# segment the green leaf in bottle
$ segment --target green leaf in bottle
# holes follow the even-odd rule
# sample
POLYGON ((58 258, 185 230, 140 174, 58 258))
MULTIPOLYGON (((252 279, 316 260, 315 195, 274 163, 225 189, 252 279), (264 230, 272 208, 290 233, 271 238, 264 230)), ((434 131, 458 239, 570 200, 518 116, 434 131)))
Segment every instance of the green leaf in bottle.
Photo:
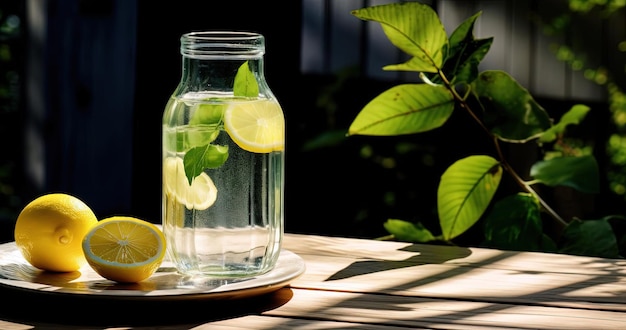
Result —
POLYGON ((202 173, 205 168, 217 168, 223 165, 226 161, 228 157, 228 146, 210 144, 207 145, 193 148, 186 153, 183 160, 186 176, 190 185, 194 178, 202 173))
POLYGON ((186 138, 187 138, 186 149, 196 147, 203 146, 212 142, 218 137, 220 130, 226 105, 218 103, 203 103, 195 106, 189 122, 189 127, 186 138))
POLYGON ((190 119, 189 124, 190 126, 195 125, 220 125, 222 121, 224 112, 226 108, 226 104, 220 103, 203 103, 197 105, 190 119))
POLYGON ((245 97, 257 97, 259 93, 259 87, 256 78, 251 70, 250 70, 248 61, 245 61, 239 68, 235 77, 233 89, 234 96, 245 97))
MULTIPOLYGON (((186 143, 181 144, 184 149, 190 148, 186 153, 184 157, 184 166, 187 179, 190 184, 194 178, 202 173, 207 168, 217 168, 223 165, 228 157, 228 147, 224 146, 211 144, 217 137, 223 125, 223 115, 228 105, 224 103, 204 103, 198 105, 191 116, 189 123, 189 129, 185 139, 186 143)), ((259 87, 254 73, 250 70, 248 60, 239 67, 234 80, 233 93, 235 97, 257 97, 259 92, 259 87)), ((219 102, 219 99, 212 100, 210 99, 206 101, 212 101, 219 102)))

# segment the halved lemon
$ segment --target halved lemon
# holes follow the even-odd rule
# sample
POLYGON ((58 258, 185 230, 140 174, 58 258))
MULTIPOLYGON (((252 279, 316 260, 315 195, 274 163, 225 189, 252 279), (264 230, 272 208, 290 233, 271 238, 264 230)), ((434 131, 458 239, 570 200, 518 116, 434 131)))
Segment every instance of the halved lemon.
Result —
POLYGON ((165 256, 166 244, 165 238, 161 230, 152 223, 133 217, 115 216, 101 220, 87 233, 82 242, 83 252, 90 266, 100 275, 110 280, 123 283, 132 283, 139 282, 148 278, 159 268, 165 256))
POLYGON ((268 153, 274 151, 280 151, 284 149, 284 133, 285 125, 283 112, 279 104, 272 100, 258 100, 258 101, 233 102, 226 110, 224 114, 224 126, 226 131, 239 147, 247 151, 258 153, 268 153))
POLYGON ((163 171, 166 193, 175 198, 180 203, 185 205, 187 209, 204 210, 213 205, 217 198, 217 189, 211 178, 204 172, 197 176, 193 179, 191 185, 188 182, 185 172, 183 159, 178 157, 167 157, 164 162, 164 171, 163 171))

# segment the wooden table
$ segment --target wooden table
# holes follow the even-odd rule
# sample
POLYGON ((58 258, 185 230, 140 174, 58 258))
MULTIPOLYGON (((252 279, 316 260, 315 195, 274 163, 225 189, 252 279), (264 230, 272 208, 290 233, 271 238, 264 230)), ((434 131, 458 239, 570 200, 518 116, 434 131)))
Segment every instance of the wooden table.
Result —
POLYGON ((283 329, 400 329, 415 328, 438 329, 626 329, 626 260, 608 259, 539 253, 511 252, 487 249, 410 244, 406 243, 293 234, 286 234, 284 247, 302 257, 306 263, 306 272, 289 285, 271 293, 250 298, 216 302, 208 301, 169 304, 161 302, 153 305, 99 303, 95 301, 81 306, 82 312, 71 315, 70 310, 80 308, 58 298, 23 302, 24 294, 0 291, 3 301, 0 316, 0 329, 7 329, 283 329))

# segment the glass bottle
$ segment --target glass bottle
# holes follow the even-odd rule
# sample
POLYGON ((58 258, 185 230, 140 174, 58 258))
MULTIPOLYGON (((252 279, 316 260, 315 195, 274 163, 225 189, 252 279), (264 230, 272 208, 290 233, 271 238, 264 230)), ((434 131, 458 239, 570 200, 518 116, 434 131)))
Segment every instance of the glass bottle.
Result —
POLYGON ((248 277, 271 271, 279 256, 283 234, 284 127, 284 117, 282 109, 265 80, 263 59, 265 51, 264 36, 257 33, 208 31, 184 34, 181 38, 182 77, 166 106, 163 116, 163 195, 162 224, 168 247, 168 255, 182 274, 230 277, 248 277))

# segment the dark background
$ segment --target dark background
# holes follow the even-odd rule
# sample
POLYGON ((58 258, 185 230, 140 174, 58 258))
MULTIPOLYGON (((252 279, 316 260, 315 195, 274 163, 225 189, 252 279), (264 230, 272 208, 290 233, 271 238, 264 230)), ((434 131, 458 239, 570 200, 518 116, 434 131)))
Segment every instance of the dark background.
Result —
MULTIPOLYGON (((246 0, 221 2, 181 0, 170 2, 109 0, 47 0, 44 13, 47 18, 43 40, 34 39, 26 17, 26 1, 3 2, 0 6, 2 23, 12 12, 22 18, 18 32, 3 35, 2 44, 10 46, 13 53, 11 59, 2 58, 3 72, 15 72, 19 79, 3 80, 2 87, 12 92, 7 96, 3 94, 0 118, 0 219, 3 240, 12 240, 12 226, 20 209, 38 195, 54 191, 62 191, 76 195, 92 206, 99 218, 124 212, 159 224, 161 209, 161 118, 167 100, 180 80, 181 62, 178 39, 186 32, 204 30, 244 30, 262 33, 266 38, 265 74, 268 83, 284 109, 286 121, 285 231, 354 237, 378 237, 386 235, 383 224, 389 218, 422 222, 437 234, 436 189, 441 173, 453 162, 470 154, 494 152, 491 143, 463 112, 456 111, 445 128, 413 136, 387 137, 343 136, 360 109, 376 95, 399 82, 374 80, 363 76, 360 68, 329 74, 302 74, 300 70, 302 17, 301 1, 263 2, 246 0), (94 187, 88 178, 78 176, 67 164, 74 164, 76 155, 62 152, 66 146, 67 122, 99 115, 120 139, 97 141, 78 136, 70 141, 77 147, 93 151, 100 158, 98 145, 112 148, 106 159, 130 153, 132 164, 127 173, 110 173, 113 188, 94 187), (33 118, 29 105, 36 101, 44 102, 48 116, 42 126, 47 179, 43 187, 35 186, 25 169, 27 165, 24 124, 33 118), (120 111, 99 103, 110 94, 131 117, 129 125, 113 125, 120 111), (35 79, 27 55, 39 50, 43 52, 40 58, 43 79, 35 79), (42 99, 34 100, 28 91, 29 85, 38 85, 42 99), (115 193, 115 184, 130 188, 131 194, 115 193), (128 72, 116 72, 121 67, 129 67, 128 72), (113 45, 114 49, 102 49, 103 45, 113 45), (126 140, 131 146, 119 143, 126 140)), ((603 193, 598 196, 575 196, 562 210, 591 217, 613 213, 624 214, 623 197, 611 194, 603 180, 603 193)), ((608 105, 602 101, 590 104, 596 111, 580 128, 580 135, 602 146, 610 131, 608 105)), ((565 112, 577 100, 545 99, 537 100, 554 115, 565 112)), ((532 153, 514 146, 505 146, 505 153, 522 164, 531 160, 532 153)), ((458 243, 474 243, 481 239, 479 233, 470 230, 458 243)), ((602 167, 608 161, 601 148, 597 148, 602 167)), ((514 188, 504 181, 499 193, 504 194, 514 188)), ((545 195, 551 201, 559 200, 556 195, 545 195)), ((108 172, 103 163, 99 171, 108 172)), ((97 123, 89 129, 100 130, 97 123)))

